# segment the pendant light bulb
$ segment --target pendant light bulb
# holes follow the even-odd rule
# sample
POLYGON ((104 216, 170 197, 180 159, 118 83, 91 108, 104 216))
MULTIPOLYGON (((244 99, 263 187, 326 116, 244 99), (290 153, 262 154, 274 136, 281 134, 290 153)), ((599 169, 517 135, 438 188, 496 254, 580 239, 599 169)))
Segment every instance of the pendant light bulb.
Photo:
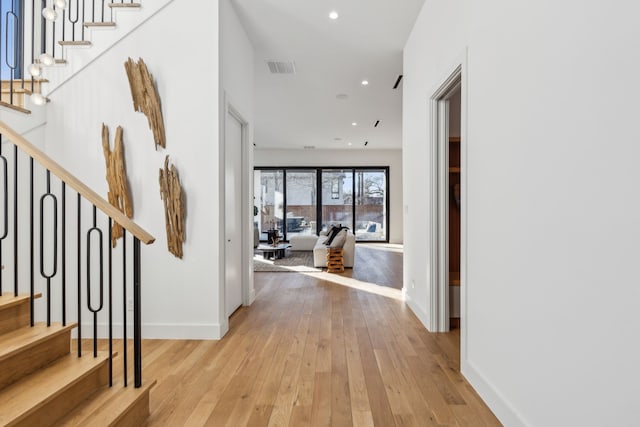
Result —
POLYGON ((34 63, 29 66, 28 69, 29 72, 32 77, 37 77, 41 76, 42 72, 42 69, 40 65, 34 63))
POLYGON ((66 8, 67 4, 66 0, 54 0, 54 4, 56 8, 63 10, 66 8))
POLYGON ((55 64, 55 62, 54 58, 50 55, 46 53, 44 53, 39 56, 39 60, 42 65, 47 66, 51 66, 55 64))
POLYGON ((47 100, 42 94, 38 93, 33 93, 30 97, 31 102, 35 105, 40 106, 42 106, 46 104, 47 100))
POLYGON ((51 7, 45 7, 42 11, 42 16, 48 21, 54 21, 58 18, 58 13, 51 7))

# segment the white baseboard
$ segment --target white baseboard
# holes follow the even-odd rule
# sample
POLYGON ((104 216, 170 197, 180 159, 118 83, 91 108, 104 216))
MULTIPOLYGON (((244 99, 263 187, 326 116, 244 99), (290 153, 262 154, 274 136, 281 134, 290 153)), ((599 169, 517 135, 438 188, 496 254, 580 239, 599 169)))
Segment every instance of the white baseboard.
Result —
MULTIPOLYGON (((166 339, 189 340, 216 340, 221 339, 228 330, 228 325, 212 324, 162 324, 158 323, 152 324, 142 324, 142 335, 143 339, 166 339)), ((85 339, 93 337, 93 325, 89 323, 82 323, 82 334, 85 339)), ((113 323, 113 338, 118 339, 123 338, 122 323, 113 323)), ((108 338, 108 331, 106 323, 98 323, 98 338, 103 339, 108 338)), ((127 338, 133 338, 133 327, 130 322, 127 326, 127 338)), ((75 338, 78 330, 75 328, 71 335, 75 338)))
POLYGON ((467 361, 461 360, 461 371, 463 375, 476 391, 504 426, 515 427, 527 427, 530 425, 525 422, 523 418, 503 396, 486 379, 472 364, 467 361))
POLYGON ((408 293, 404 291, 405 288, 403 288, 403 294, 406 303, 412 311, 418 318, 426 329, 429 330, 429 317, 426 312, 419 308, 415 302, 413 301, 408 293))
MULTIPOLYGON (((499 393, 471 363, 465 360, 461 360, 461 373, 473 387, 496 416, 500 420, 503 425, 511 427, 527 427, 530 425, 525 422, 523 418, 504 397, 499 393)), ((428 331, 428 323, 429 317, 426 312, 420 309, 403 287, 403 295, 408 306, 428 331)))

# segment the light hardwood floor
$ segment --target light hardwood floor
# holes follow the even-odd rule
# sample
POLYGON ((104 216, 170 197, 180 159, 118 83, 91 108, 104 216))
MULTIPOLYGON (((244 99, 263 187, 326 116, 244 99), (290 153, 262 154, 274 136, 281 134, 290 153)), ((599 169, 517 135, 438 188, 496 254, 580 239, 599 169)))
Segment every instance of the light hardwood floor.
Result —
MULTIPOLYGON (((158 383, 151 393, 149 426, 352 426, 497 426, 501 425, 459 372, 459 333, 430 334, 400 299, 400 290, 386 288, 376 293, 377 286, 364 283, 364 275, 358 276, 355 270, 342 275, 283 273, 255 273, 255 279, 259 292, 255 302, 250 308, 242 308, 232 316, 229 333, 221 341, 186 341, 144 340, 144 378, 157 379, 158 383)), ((378 271, 387 271, 387 277, 377 278, 385 282, 397 282, 398 256, 391 256, 389 264, 378 271)))

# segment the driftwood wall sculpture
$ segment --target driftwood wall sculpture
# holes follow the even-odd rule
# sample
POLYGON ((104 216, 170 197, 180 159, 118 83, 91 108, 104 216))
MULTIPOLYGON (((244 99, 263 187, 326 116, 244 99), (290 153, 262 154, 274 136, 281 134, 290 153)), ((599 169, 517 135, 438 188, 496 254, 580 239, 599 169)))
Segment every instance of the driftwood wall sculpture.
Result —
POLYGON ((150 74, 144 61, 140 58, 137 63, 129 57, 125 65, 133 100, 134 110, 145 114, 148 118, 149 126, 153 132, 156 150, 158 145, 166 149, 166 139, 160 100, 152 75, 150 74))
POLYGON ((167 240, 168 250, 178 258, 182 258, 183 254, 182 248, 182 244, 185 240, 184 217, 185 219, 183 192, 175 165, 169 166, 169 156, 167 155, 165 159, 164 168, 159 170, 159 178, 161 198, 164 202, 167 240))
MULTIPOLYGON (((124 159, 123 134, 123 129, 119 126, 117 127, 113 151, 110 150, 109 131, 107 126, 102 124, 102 143, 106 166, 106 178, 109 187, 108 196, 108 201, 126 215, 127 217, 132 218, 133 214, 133 208, 127 182, 124 159)), ((112 227, 112 247, 115 247, 117 239, 123 236, 123 229, 120 224, 114 223, 112 227)))

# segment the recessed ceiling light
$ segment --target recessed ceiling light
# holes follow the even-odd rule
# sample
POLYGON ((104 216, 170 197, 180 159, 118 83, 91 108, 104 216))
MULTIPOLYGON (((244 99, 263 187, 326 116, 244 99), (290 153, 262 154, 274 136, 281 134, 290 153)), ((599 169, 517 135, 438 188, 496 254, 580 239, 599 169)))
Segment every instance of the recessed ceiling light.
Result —
POLYGON ((352 126, 357 126, 357 123, 356 122, 352 122, 352 126))
POLYGON ((350 142, 349 141, 348 146, 352 146, 352 143, 350 142))
POLYGON ((364 80, 360 83, 364 86, 367 86, 369 84, 368 80, 364 80))
POLYGON ((334 20, 338 19, 339 15, 336 11, 331 11, 329 14, 329 18, 333 20, 334 20))

